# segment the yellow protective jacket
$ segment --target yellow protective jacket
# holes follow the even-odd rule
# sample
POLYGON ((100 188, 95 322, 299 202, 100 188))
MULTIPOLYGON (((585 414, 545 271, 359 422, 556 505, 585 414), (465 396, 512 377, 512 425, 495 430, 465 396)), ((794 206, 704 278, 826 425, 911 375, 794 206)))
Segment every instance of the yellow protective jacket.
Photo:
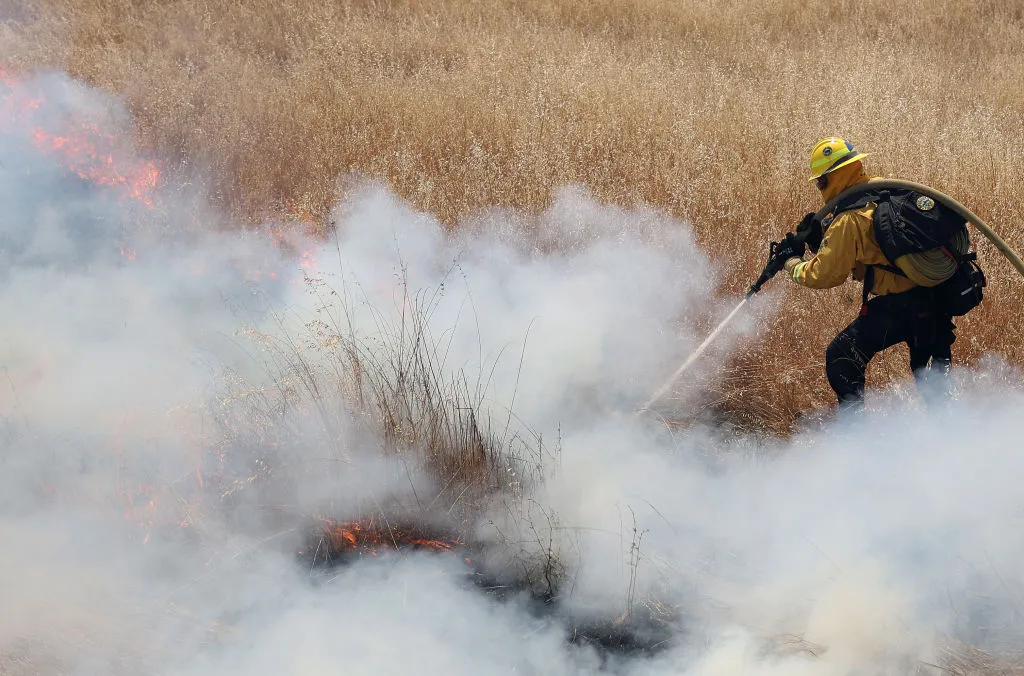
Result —
MULTIPOLYGON (((821 246, 814 257, 793 267, 791 274, 792 281, 810 288, 825 289, 841 285, 851 274, 856 281, 864 281, 867 265, 893 265, 884 256, 874 236, 872 225, 874 206, 869 205, 863 208, 841 212, 834 218, 825 231, 821 246)), ((869 180, 860 162, 855 162, 829 174, 829 184, 822 196, 826 202, 849 187, 869 180)), ((877 295, 883 295, 906 292, 917 285, 910 279, 876 267, 874 273, 874 286, 869 291, 877 295)))

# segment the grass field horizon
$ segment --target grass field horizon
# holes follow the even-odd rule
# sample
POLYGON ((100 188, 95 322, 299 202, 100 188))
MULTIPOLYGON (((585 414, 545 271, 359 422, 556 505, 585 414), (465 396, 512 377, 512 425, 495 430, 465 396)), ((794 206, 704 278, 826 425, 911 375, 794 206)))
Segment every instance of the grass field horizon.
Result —
MULTIPOLYGON (((59 69, 124 98, 141 148, 169 162, 171 172, 203 175, 210 198, 241 220, 288 216, 326 224, 331 206, 362 179, 381 180, 410 204, 455 227, 465 217, 496 205, 537 213, 561 186, 581 183, 606 204, 651 205, 692 224, 699 244, 715 260, 722 295, 739 295, 758 273, 768 244, 821 204, 806 176, 808 150, 821 136, 842 135, 867 153, 869 173, 927 183, 965 202, 1020 250, 1024 237, 1018 218, 1024 181, 1024 8, 1013 3, 910 0, 857 2, 606 0, 590 3, 449 0, 340 3, 188 0, 171 4, 110 0, 39 0, 5 12, 0 48, 9 69, 59 69)), ((712 387, 715 406, 751 428, 785 432, 800 411, 832 404, 822 367, 825 345, 855 314, 860 292, 852 282, 825 294, 785 287, 781 277, 772 284, 787 299, 762 334, 739 351, 712 387)), ((1014 365, 1024 364, 1024 322, 1013 306, 1020 281, 991 245, 974 235, 990 280, 986 306, 960 321, 955 362, 972 363, 984 353, 997 353, 1014 365)), ((909 376, 901 347, 875 360, 868 385, 875 388, 909 376)))

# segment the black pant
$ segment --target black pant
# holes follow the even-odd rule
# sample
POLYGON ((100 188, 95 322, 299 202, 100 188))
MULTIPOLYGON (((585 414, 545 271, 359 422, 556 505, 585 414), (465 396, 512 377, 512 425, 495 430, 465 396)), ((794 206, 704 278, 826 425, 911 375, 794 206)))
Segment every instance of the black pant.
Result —
POLYGON ((897 343, 906 342, 910 350, 910 366, 917 380, 933 374, 944 378, 949 375, 951 360, 951 346, 955 339, 952 318, 935 309, 929 289, 918 287, 907 292, 877 297, 867 302, 858 317, 833 340, 826 351, 826 372, 830 385, 837 395, 841 406, 859 406, 863 401, 867 363, 879 352, 897 343))

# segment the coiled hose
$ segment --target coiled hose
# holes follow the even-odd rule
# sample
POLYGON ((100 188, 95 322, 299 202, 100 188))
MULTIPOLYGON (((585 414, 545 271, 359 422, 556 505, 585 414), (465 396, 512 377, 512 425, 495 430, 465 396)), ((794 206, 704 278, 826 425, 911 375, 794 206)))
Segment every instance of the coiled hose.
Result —
MULTIPOLYGON (((928 186, 908 181, 893 179, 877 179, 858 184, 849 188, 832 199, 816 214, 819 221, 832 212, 840 200, 868 190, 898 189, 911 191, 928 196, 956 212, 980 231, 1024 277, 1024 261, 990 226, 963 205, 951 197, 928 186)), ((942 261, 937 255, 933 257, 915 255, 914 259, 903 257, 895 263, 908 274, 909 279, 925 286, 931 286, 938 282, 945 273, 948 260, 942 261)), ((964 251, 955 251, 959 254, 966 253, 966 240, 954 241, 955 250, 964 247, 964 251)))

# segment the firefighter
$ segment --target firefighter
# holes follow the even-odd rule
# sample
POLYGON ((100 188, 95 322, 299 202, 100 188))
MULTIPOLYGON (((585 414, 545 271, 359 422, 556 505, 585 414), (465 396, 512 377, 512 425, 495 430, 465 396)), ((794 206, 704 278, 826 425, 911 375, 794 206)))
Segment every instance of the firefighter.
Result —
MULTIPOLYGON (((952 318, 936 306, 930 289, 920 286, 892 266, 877 243, 872 225, 875 205, 869 204, 863 207, 841 211, 822 225, 810 213, 803 219, 795 235, 787 238, 797 255, 787 259, 784 268, 794 283, 813 289, 825 289, 838 286, 851 276, 864 284, 863 301, 859 316, 836 337, 826 350, 826 374, 842 408, 859 408, 863 402, 867 364, 878 352, 901 342, 907 343, 910 351, 910 366, 918 382, 932 374, 948 377, 951 361, 951 346, 955 339, 952 318), (808 260, 803 260, 804 242, 814 255, 808 260)), ((861 163, 866 156, 841 138, 823 139, 814 146, 810 159, 811 175, 825 203, 850 187, 869 180, 861 163)))

